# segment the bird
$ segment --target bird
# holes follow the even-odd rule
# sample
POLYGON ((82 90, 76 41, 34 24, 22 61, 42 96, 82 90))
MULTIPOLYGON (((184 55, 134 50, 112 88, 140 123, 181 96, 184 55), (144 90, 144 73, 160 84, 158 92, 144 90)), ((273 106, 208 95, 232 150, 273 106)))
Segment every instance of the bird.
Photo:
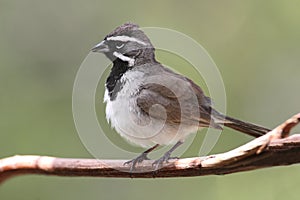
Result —
POLYGON ((158 159, 153 162, 154 170, 158 170, 160 166, 172 159, 171 155, 174 150, 181 145, 190 134, 196 132, 200 129, 207 127, 208 128, 223 129, 223 126, 231 128, 254 137, 258 137, 263 135, 270 131, 270 129, 224 115, 213 108, 212 101, 197 84, 187 77, 175 72, 161 64, 155 57, 155 48, 146 34, 140 29, 139 25, 130 22, 126 22, 105 36, 103 40, 92 48, 91 51, 104 54, 112 63, 112 68, 106 80, 105 86, 104 101, 106 105, 105 111, 107 120, 118 133, 130 143, 143 147, 148 150, 143 151, 140 155, 124 163, 124 165, 130 165, 130 171, 134 171, 137 165, 145 160, 149 160, 148 154, 159 146, 174 145, 158 159))

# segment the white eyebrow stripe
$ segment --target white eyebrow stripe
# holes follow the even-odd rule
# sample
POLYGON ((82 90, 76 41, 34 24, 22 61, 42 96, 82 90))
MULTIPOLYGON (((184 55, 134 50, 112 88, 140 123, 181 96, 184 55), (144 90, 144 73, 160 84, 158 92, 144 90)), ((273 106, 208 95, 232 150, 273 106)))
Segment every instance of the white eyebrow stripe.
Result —
POLYGON ((118 52, 114 52, 113 55, 118 58, 122 60, 123 61, 128 62, 128 65, 131 67, 134 65, 135 59, 125 56, 122 54, 118 52))
POLYGON ((123 35, 124 36, 114 36, 106 38, 106 40, 111 41, 115 41, 128 42, 130 41, 135 42, 141 44, 145 46, 147 45, 146 43, 138 39, 131 37, 123 35))

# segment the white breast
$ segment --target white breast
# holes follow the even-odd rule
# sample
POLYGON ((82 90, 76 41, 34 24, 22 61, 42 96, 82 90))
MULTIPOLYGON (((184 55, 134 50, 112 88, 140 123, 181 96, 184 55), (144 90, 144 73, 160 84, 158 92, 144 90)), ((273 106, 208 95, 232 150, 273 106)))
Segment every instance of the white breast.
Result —
POLYGON ((124 84, 121 90, 119 91, 115 100, 111 101, 108 94, 107 90, 105 91, 104 100, 107 103, 106 108, 106 118, 121 136, 125 138, 131 142, 139 146, 147 147, 152 146, 155 144, 167 145, 173 143, 175 143, 180 140, 183 141, 186 136, 193 132, 197 131, 197 127, 180 127, 182 128, 181 132, 177 132, 177 129, 174 127, 166 126, 164 120, 151 119, 143 114, 140 110, 136 103, 136 95, 138 92, 138 90, 143 82, 144 74, 138 71, 128 71, 122 76, 121 80, 124 84))

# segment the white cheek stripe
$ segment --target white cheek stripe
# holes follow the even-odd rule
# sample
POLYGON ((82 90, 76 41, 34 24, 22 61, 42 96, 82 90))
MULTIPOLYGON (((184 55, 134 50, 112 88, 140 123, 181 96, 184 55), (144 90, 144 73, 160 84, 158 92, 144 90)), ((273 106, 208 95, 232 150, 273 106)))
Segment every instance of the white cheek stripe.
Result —
POLYGON ((123 61, 128 62, 129 66, 132 67, 134 65, 135 59, 125 56, 123 54, 116 52, 114 52, 113 55, 118 58, 122 60, 123 61))
POLYGON ((106 40, 111 41, 119 41, 124 42, 128 42, 132 41, 130 42, 135 42, 145 46, 147 45, 146 43, 138 39, 132 37, 126 36, 114 36, 106 38, 106 40))

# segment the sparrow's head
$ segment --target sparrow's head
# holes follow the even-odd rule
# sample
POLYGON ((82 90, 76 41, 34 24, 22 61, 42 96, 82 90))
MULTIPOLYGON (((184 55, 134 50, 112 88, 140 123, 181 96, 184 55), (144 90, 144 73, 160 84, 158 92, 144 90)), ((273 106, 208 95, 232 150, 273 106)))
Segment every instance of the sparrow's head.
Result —
POLYGON ((93 52, 97 52, 104 53, 111 61, 120 60, 127 63, 130 68, 136 64, 142 64, 148 62, 155 61, 154 54, 154 48, 149 39, 142 30, 140 30, 138 25, 130 23, 126 23, 118 27, 105 37, 103 41, 98 44, 94 47, 92 49, 93 52))

